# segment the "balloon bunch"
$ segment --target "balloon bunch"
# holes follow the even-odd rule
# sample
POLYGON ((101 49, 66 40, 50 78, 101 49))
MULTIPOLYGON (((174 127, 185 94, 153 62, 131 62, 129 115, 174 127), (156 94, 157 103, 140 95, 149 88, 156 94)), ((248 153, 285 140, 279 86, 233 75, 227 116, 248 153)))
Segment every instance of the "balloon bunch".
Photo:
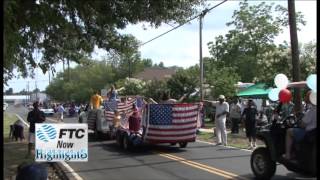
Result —
POLYGON ((313 74, 309 75, 306 81, 307 81, 307 85, 311 90, 311 92, 309 98, 312 104, 316 105, 317 103, 317 93, 316 95, 317 89, 317 76, 316 74, 313 74))
MULTIPOLYGON (((289 81, 285 74, 277 74, 274 80, 274 82, 277 88, 273 88, 268 94, 269 99, 273 101, 278 101, 278 100, 282 103, 287 103, 291 101, 292 95, 291 93, 287 88, 289 81)), ((316 82, 317 77, 316 74, 311 74, 307 79, 307 85, 312 91, 310 94, 309 98, 312 104, 316 105, 316 82)))
POLYGON ((286 75, 282 74, 277 74, 274 80, 274 82, 277 88, 273 88, 269 93, 268 96, 270 100, 274 101, 278 101, 278 100, 283 103, 287 103, 291 101, 292 96, 291 92, 287 89, 286 90, 288 83, 289 85, 289 81, 286 75))

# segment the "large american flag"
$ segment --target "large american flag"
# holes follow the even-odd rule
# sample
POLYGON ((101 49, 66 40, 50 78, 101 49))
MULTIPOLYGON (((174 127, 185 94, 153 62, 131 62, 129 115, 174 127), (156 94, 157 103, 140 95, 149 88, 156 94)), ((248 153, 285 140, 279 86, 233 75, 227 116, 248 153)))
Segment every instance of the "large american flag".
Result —
POLYGON ((120 123, 122 127, 127 129, 129 127, 128 122, 128 117, 131 115, 132 111, 132 107, 133 103, 136 103, 137 105, 137 99, 135 98, 133 99, 131 99, 124 102, 110 101, 108 101, 104 102, 105 112, 104 110, 106 121, 109 122, 111 124, 113 120, 114 116, 114 110, 118 110, 120 115, 121 115, 121 121, 120 123))
POLYGON ((197 123, 199 115, 199 104, 150 104, 147 108, 147 124, 145 140, 149 142, 158 143, 188 142, 195 141, 196 135, 197 123))

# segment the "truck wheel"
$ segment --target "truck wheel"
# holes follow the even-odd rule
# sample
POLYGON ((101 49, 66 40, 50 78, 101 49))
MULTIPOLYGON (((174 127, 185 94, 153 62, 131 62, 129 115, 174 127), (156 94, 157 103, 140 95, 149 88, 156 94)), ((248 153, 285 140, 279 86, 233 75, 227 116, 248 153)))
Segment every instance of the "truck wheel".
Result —
POLYGON ((276 168, 276 162, 272 161, 269 150, 268 149, 264 147, 260 147, 253 151, 250 161, 251 165, 251 168, 257 179, 269 179, 275 174, 276 168))
POLYGON ((100 132, 96 130, 95 131, 95 138, 96 140, 100 140, 101 138, 101 132, 100 132))
POLYGON ((126 150, 130 150, 132 145, 131 144, 130 139, 129 141, 129 137, 126 133, 123 137, 123 149, 126 150))
POLYGON ((179 147, 181 148, 185 148, 186 147, 188 143, 186 142, 179 142, 179 147))
POLYGON ((123 148, 123 141, 122 134, 119 132, 117 132, 116 135, 116 141, 118 145, 122 148, 123 148))

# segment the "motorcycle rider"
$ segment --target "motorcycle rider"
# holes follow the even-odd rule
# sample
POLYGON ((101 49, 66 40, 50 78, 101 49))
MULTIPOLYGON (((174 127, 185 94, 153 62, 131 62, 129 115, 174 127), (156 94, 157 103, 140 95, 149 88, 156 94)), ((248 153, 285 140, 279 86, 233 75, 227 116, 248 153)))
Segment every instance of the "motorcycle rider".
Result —
MULTIPOLYGON (((304 114, 301 124, 298 126, 301 128, 291 128, 287 129, 286 136, 286 151, 284 155, 283 154, 283 158, 290 160, 291 158, 291 149, 293 142, 301 142, 307 132, 312 130, 316 128, 317 126, 317 122, 316 113, 317 115, 316 105, 312 104, 309 99, 309 97, 306 97, 305 100, 307 101, 305 102, 310 104, 310 109, 304 114)), ((305 94, 308 96, 310 93, 305 94)))

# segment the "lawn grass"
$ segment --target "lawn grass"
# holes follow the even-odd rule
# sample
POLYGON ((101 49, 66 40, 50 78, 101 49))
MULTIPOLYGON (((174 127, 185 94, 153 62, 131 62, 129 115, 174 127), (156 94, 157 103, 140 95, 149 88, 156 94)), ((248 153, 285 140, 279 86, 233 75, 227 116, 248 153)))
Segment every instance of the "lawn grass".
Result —
POLYGON ((206 118, 204 122, 204 128, 209 129, 213 128, 214 126, 214 122, 207 118, 206 118))
POLYGON ((35 157, 31 156, 28 158, 26 158, 27 150, 27 141, 21 142, 17 141, 19 142, 16 142, 4 143, 4 179, 11 179, 15 176, 17 172, 17 168, 20 164, 25 163, 34 162, 34 158, 35 157))
MULTIPOLYGON (((15 176, 17 171, 17 167, 21 164, 25 162, 26 163, 32 162, 34 161, 34 157, 25 158, 25 157, 27 153, 27 142, 26 140, 22 141, 13 141, 9 139, 10 125, 14 123, 17 119, 17 117, 13 114, 8 113, 4 113, 4 128, 3 126, 4 144, 3 148, 4 154, 4 175, 3 179, 10 179, 10 180, 15 176)), ((25 136, 26 138, 26 133, 25 136)))
MULTIPOLYGON (((239 134, 234 134, 228 133, 227 137, 227 141, 229 147, 230 146, 243 149, 247 149, 248 147, 248 143, 249 143, 244 131, 243 131, 241 127, 240 130, 239 134)), ((214 133, 206 132, 199 132, 197 135, 197 139, 203 141, 214 143, 216 143, 216 137, 212 134, 214 133)), ((206 117, 204 124, 205 124, 204 128, 207 129, 213 129, 215 126, 214 122, 207 118, 206 117)), ((264 142, 257 140, 257 145, 260 146, 265 146, 264 142)), ((227 131, 230 132, 230 128, 229 130, 227 126, 227 131)))
POLYGON ((10 125, 14 123, 18 118, 13 114, 5 112, 4 114, 3 131, 3 138, 4 142, 8 142, 9 140, 9 136, 8 138, 10 131, 10 125))
MULTIPOLYGON (((228 146, 230 146, 243 149, 247 149, 248 145, 248 140, 246 137, 244 132, 242 131, 238 134, 234 134, 228 133, 227 138, 228 146)), ((213 136, 213 133, 203 132, 199 132, 199 134, 197 134, 197 140, 205 141, 207 142, 216 143, 216 137, 213 136)), ((260 146, 265 146, 263 142, 259 140, 257 140, 257 145, 260 146)))

